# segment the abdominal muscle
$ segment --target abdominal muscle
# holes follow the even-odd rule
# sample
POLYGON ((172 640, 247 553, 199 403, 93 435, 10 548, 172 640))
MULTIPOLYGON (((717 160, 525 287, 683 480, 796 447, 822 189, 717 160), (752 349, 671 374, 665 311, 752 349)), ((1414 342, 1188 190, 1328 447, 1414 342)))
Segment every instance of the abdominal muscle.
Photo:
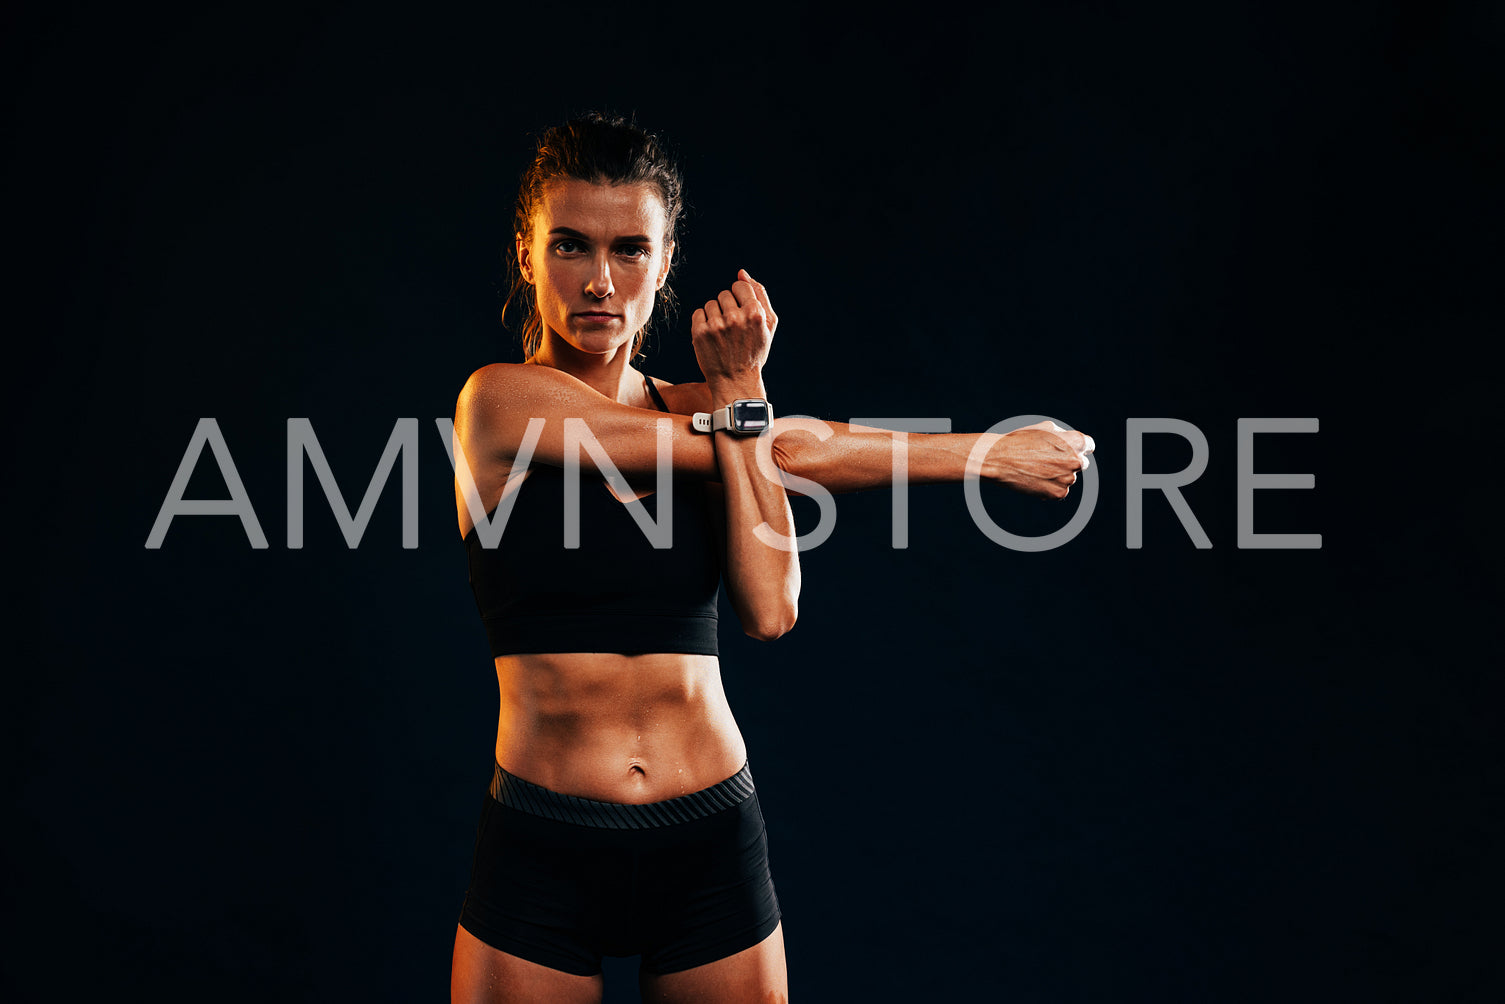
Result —
POLYGON ((735 774, 746 761, 745 745, 726 701, 716 656, 671 653, 631 655, 604 653, 563 653, 498 656, 495 660, 501 697, 495 758, 504 769, 518 777, 557 792, 602 801, 637 804, 665 800, 701 790, 735 774))

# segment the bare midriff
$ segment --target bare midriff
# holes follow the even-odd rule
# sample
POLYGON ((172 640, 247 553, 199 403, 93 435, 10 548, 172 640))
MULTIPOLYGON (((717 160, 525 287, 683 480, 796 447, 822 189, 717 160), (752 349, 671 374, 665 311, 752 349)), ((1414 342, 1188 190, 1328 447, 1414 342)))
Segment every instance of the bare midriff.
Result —
POLYGON ((559 653, 496 656, 500 698, 496 759, 507 772, 556 792, 603 801, 638 804, 664 800, 704 789, 735 774, 747 760, 745 746, 725 697, 716 656, 684 654, 559 653))

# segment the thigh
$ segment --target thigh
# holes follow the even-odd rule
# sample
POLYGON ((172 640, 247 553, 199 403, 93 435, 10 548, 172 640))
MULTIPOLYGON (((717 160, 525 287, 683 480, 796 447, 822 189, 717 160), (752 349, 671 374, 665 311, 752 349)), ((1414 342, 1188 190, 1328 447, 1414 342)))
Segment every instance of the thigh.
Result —
POLYGON ((640 973, 642 1000, 647 1004, 690 1004, 694 1002, 713 1002, 717 1004, 782 1004, 788 1000, 788 983, 781 923, 770 935, 757 945, 720 960, 690 969, 666 974, 640 973))
POLYGON ((594 1004, 601 1001, 604 983, 603 975, 582 976, 560 971, 520 958, 487 945, 461 927, 457 927, 452 966, 451 1004, 594 1004))
POLYGON ((631 852, 616 845, 622 836, 614 831, 585 827, 535 816, 490 800, 484 812, 477 839, 471 878, 459 920, 463 932, 494 950, 560 972, 588 977, 600 974, 602 951, 622 954, 611 938, 623 911, 630 906, 631 852))
POLYGON ((654 846, 640 855, 635 893, 641 905, 637 915, 643 935, 643 970, 653 974, 667 974, 690 970, 738 954, 767 940, 779 923, 780 911, 769 865, 766 828, 755 794, 734 806, 709 817, 653 832, 654 846))

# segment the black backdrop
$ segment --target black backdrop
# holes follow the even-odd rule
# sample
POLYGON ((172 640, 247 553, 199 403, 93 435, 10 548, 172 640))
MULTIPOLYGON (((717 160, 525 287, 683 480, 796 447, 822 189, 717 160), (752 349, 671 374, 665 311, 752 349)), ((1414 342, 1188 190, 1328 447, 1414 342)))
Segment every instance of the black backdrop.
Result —
MULTIPOLYGON (((1064 547, 1031 554, 996 546, 971 521, 960 485, 914 488, 908 550, 890 548, 887 493, 842 497, 830 541, 805 554, 800 625, 776 644, 751 643, 724 610, 723 665, 767 812, 795 991, 800 1000, 1269 1001, 1498 999, 1502 830, 1499 659, 1477 649, 1499 608, 1484 347, 1498 339, 1502 156, 1501 15, 1480 5, 1070 4, 818 13, 738 6, 679 13, 643 8, 491 5, 485 12, 351 5, 293 12, 30 5, 5 14, 11 304, 13 640, 7 675, 9 927, 4 976, 9 999, 440 1000, 494 733, 496 689, 454 525, 449 467, 435 426, 474 367, 520 354, 498 323, 500 264, 529 133, 590 107, 633 113, 680 148, 691 202, 677 287, 691 305, 717 292, 743 265, 768 284, 782 320, 766 379, 778 411, 831 418, 948 416, 964 432, 1019 414, 1049 414, 1097 437, 1101 495, 1088 527, 1064 547), (286 426, 308 417, 353 510, 399 417, 419 419, 420 546, 404 550, 395 472, 357 549, 347 548, 310 471, 306 546, 286 547, 286 426), (1184 494, 1215 547, 1196 550, 1161 496, 1146 497, 1143 548, 1126 548, 1126 427, 1145 417, 1178 417, 1206 433, 1210 464, 1184 494), (197 422, 215 417, 271 546, 255 550, 234 518, 179 517, 159 550, 143 546, 197 422), (1319 434, 1258 436, 1256 470, 1315 474, 1315 490, 1258 492, 1256 530, 1322 533, 1321 550, 1240 550, 1236 545, 1236 421, 1249 417, 1316 417, 1319 434)), ((1018 533, 1046 533, 1073 510, 987 491, 992 518, 1018 533)), ((698 378, 683 316, 646 368, 673 381, 698 378)), ((1147 442, 1148 471, 1180 470, 1191 449, 1163 434, 1147 442)), ((188 495, 225 497, 207 452, 188 495)), ((611 967, 609 997, 632 1000, 631 963, 611 967)))

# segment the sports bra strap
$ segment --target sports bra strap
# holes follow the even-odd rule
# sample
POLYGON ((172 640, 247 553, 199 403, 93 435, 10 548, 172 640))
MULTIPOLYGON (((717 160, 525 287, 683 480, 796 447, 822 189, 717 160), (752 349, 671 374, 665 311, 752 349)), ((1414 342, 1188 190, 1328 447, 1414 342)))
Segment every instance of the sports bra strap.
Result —
POLYGON ((651 377, 644 373, 645 387, 660 411, 669 412, 670 410, 655 385, 651 377))

